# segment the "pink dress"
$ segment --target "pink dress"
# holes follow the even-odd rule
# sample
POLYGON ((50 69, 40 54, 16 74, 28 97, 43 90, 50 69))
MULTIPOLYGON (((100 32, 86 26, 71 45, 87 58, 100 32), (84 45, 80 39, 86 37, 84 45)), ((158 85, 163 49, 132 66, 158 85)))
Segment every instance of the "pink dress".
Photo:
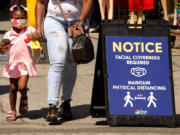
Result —
POLYGON ((22 30, 19 34, 12 30, 9 31, 5 34, 4 39, 8 39, 10 40, 12 45, 10 46, 9 53, 9 59, 7 64, 3 71, 3 76, 9 78, 18 78, 25 75, 33 76, 37 74, 36 70, 31 54, 30 49, 27 45, 24 40, 26 38, 27 34, 27 33, 35 31, 36 30, 32 27, 27 27, 26 29, 22 30))

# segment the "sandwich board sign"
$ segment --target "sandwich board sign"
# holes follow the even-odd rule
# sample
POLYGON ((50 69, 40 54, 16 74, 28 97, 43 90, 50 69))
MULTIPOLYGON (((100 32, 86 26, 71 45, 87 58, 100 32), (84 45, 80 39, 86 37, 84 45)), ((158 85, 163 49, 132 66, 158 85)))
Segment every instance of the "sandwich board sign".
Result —
POLYGON ((171 59, 169 49, 169 43, 168 36, 164 36, 158 35, 154 36, 132 35, 112 34, 108 34, 108 30, 104 35, 104 42, 105 70, 106 90, 107 110, 108 118, 110 125, 131 124, 149 124, 154 125, 158 124, 167 125, 172 125, 175 113, 174 96, 171 65, 171 59))

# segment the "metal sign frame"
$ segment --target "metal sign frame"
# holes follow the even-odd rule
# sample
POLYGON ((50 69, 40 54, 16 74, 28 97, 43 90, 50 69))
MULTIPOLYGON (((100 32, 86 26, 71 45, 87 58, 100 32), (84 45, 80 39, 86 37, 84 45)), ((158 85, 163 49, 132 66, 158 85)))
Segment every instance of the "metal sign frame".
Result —
MULTIPOLYGON (((157 21, 156 23, 141 25, 142 29, 128 29, 130 28, 128 27, 133 25, 126 24, 123 24, 123 23, 117 20, 108 21, 110 20, 106 21, 103 21, 101 25, 102 35, 102 41, 103 63, 104 69, 103 67, 105 89, 105 93, 106 109, 107 119, 110 126, 129 125, 150 125, 148 126, 154 125, 158 125, 165 126, 174 127, 175 123, 175 114, 176 116, 175 110, 174 89, 173 81, 172 66, 172 61, 170 48, 169 27, 168 23, 167 23, 163 21, 157 21), (171 116, 145 116, 125 115, 110 115, 109 110, 108 88, 108 84, 107 77, 108 79, 107 66, 106 45, 106 36, 132 36, 155 37, 160 37, 160 36, 169 38, 168 39, 168 45, 169 61, 169 70, 170 72, 169 79, 171 86, 171 93, 172 111, 173 115, 171 116), (148 32, 147 28, 148 29, 150 30, 148 32)), ((133 26, 137 26, 138 25, 134 25, 133 26)))

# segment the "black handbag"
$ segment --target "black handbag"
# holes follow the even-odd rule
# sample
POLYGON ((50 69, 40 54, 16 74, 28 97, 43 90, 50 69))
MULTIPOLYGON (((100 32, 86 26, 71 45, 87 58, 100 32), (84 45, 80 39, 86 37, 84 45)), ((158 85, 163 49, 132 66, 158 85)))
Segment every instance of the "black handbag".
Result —
POLYGON ((78 36, 74 39, 74 41, 72 45, 72 52, 74 61, 78 64, 84 64, 88 63, 94 59, 94 48, 92 42, 89 37, 86 37, 85 34, 82 34, 78 36))
MULTIPOLYGON (((72 50, 73 60, 78 64, 84 64, 88 63, 94 59, 94 48, 92 42, 89 37, 86 36, 84 32, 79 30, 80 31, 81 32, 76 32, 75 31, 79 31, 74 29, 73 30, 73 26, 68 26, 68 33, 69 37, 73 38, 72 50), (75 33, 77 34, 72 34, 75 33), (74 33, 73 31, 74 30, 74 33)), ((59 9, 60 9, 66 21, 68 22, 68 19, 62 7, 61 8, 60 0, 57 0, 58 6, 59 4, 59 9)))

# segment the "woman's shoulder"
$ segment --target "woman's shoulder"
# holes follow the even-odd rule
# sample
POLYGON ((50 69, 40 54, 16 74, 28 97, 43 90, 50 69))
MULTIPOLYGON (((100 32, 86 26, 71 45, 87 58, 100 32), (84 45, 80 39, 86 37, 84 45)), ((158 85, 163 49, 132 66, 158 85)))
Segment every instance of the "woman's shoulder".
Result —
POLYGON ((8 31, 4 34, 4 38, 9 38, 12 32, 12 29, 8 31))
POLYGON ((13 32, 13 29, 8 30, 5 34, 5 35, 9 34, 13 32))

